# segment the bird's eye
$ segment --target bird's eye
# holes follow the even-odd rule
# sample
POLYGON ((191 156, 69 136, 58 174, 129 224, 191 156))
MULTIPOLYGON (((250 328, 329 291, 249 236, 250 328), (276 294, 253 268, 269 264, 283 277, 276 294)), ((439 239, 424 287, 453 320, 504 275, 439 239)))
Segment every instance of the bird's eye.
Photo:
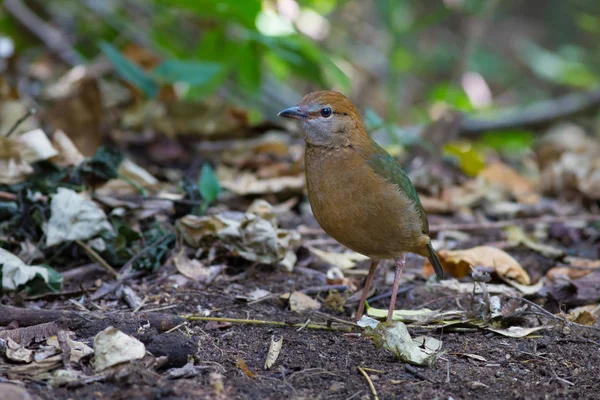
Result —
POLYGON ((326 107, 321 110, 321 115, 326 118, 330 117, 332 115, 332 111, 331 108, 327 107, 326 107))

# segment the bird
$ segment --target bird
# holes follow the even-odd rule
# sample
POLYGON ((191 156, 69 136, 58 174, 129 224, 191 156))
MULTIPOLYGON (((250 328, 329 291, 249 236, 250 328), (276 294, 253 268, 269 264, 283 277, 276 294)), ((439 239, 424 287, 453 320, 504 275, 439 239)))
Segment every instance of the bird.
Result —
POLYGON ((381 260, 394 259, 395 271, 391 298, 386 321, 392 320, 399 285, 405 263, 405 256, 408 251, 428 258, 438 278, 443 279, 443 269, 431 242, 427 217, 415 188, 405 171, 392 156, 369 136, 357 109, 347 97, 335 91, 317 91, 305 95, 297 105, 283 110, 277 116, 301 121, 301 133, 305 142, 305 169, 308 198, 314 217, 326 233, 346 247, 370 258, 371 263, 355 318, 359 320, 363 315, 366 299, 377 268, 381 260))

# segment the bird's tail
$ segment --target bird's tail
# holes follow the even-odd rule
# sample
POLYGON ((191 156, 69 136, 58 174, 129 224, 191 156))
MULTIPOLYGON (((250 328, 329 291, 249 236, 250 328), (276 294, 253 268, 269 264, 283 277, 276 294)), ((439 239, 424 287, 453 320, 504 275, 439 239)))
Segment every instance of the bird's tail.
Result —
POLYGON ((433 247, 431 243, 431 241, 430 240, 427 246, 429 254, 428 258, 434 269, 436 274, 439 279, 443 279, 444 274, 443 273, 443 269, 439 259, 436 252, 433 247))

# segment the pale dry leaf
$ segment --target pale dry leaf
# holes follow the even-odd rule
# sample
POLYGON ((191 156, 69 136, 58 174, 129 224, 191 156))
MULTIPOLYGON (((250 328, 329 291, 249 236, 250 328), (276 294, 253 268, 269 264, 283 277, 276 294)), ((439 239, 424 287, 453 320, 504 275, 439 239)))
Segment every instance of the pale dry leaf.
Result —
POLYGON ((365 335, 373 338, 374 342, 377 347, 382 347, 388 350, 398 359, 405 362, 419 366, 432 366, 435 362, 442 346, 442 342, 435 338, 422 336, 412 339, 405 324, 397 321, 378 324, 376 328, 365 328, 365 335))
MULTIPOLYGON (((77 363, 83 358, 93 354, 94 350, 86 344, 82 342, 71 339, 67 334, 66 340, 66 344, 70 350, 69 357, 69 362, 77 363)), ((47 339, 47 343, 48 345, 60 350, 61 348, 57 336, 52 336, 47 339)))
MULTIPOLYGON (((392 320, 404 322, 420 322, 420 323, 437 321, 452 320, 463 317, 467 314, 463 311, 457 310, 449 310, 445 311, 439 310, 433 310, 426 308, 413 310, 400 310, 398 309, 394 310, 392 320)), ((367 315, 373 317, 382 319, 387 317, 388 310, 375 308, 369 306, 367 309, 367 315)))
POLYGON ((265 361, 264 368, 266 370, 270 369, 274 364, 279 356, 282 348, 283 340, 283 335, 277 340, 275 340, 275 336, 272 336, 270 345, 267 356, 265 361))
POLYGON ((15 290, 20 286, 39 276, 41 278, 47 283, 49 282, 49 277, 48 270, 43 267, 26 265, 21 259, 4 249, 0 248, 0 263, 2 274, 2 288, 5 290, 15 290))
POLYGON ((74 166, 80 165, 82 161, 84 161, 85 157, 66 134, 61 130, 57 130, 53 135, 51 140, 54 148, 58 150, 58 154, 50 159, 55 164, 61 167, 74 166))
POLYGON ((589 326, 593 326, 598 320, 598 316, 594 314, 588 310, 583 309, 581 310, 572 310, 566 317, 567 320, 579 324, 589 326))
POLYGON ((16 137, 16 140, 21 144, 20 149, 20 153, 21 159, 31 164, 40 161, 46 160, 57 155, 58 151, 52 146, 52 144, 42 129, 35 129, 16 137))
POLYGON ((112 231, 112 227, 108 221, 105 213, 96 203, 71 189, 59 188, 56 194, 52 196, 51 205, 51 216, 49 222, 45 227, 46 239, 46 246, 49 247, 59 244, 65 241, 84 240, 90 239, 105 230, 112 231))
POLYGON ((521 227, 515 225, 505 228, 505 232, 507 240, 516 242, 525 246, 534 251, 535 251, 548 258, 557 259, 564 257, 565 253, 563 250, 555 246, 546 245, 535 241, 529 237, 521 227))
POLYGON ((25 363, 29 363, 33 361, 33 351, 26 348, 20 344, 16 342, 10 338, 7 338, 6 345, 6 356, 9 360, 25 363))
POLYGON ((214 279, 225 267, 224 265, 219 265, 206 267, 203 263, 196 259, 190 259, 186 254, 185 249, 181 249, 174 258, 173 260, 176 267, 179 272, 186 277, 195 281, 205 283, 211 283, 214 279))
POLYGON ((488 327, 487 330, 497 333, 504 336, 516 338, 522 338, 531 335, 531 334, 542 330, 546 328, 546 326, 533 327, 529 328, 522 327, 516 326, 512 326, 505 329, 499 329, 488 327))
POLYGON ((291 311, 301 312, 309 310, 317 310, 321 308, 321 304, 316 300, 313 299, 309 296, 299 291, 295 291, 291 293, 289 299, 289 303, 291 311))
POLYGON ((146 354, 145 345, 136 339, 122 332, 114 327, 110 326, 97 334, 94 340, 94 354, 93 364, 95 372, 100 372, 117 365, 124 363, 142 359, 146 354))
POLYGON ((21 157, 22 144, 12 138, 7 138, 0 136, 0 184, 15 184, 23 181, 34 171, 30 164, 21 157))
POLYGON ((334 252, 329 252, 313 247, 309 247, 310 252, 317 257, 328 264, 339 268, 343 270, 353 268, 357 263, 361 261, 368 260, 368 257, 358 253, 350 251, 342 252, 344 253, 334 252))
POLYGON ((238 195, 255 195, 279 193, 283 192, 302 193, 305 185, 305 177, 303 172, 292 176, 283 176, 261 179, 253 172, 246 170, 239 170, 221 165, 216 169, 216 174, 222 187, 238 195))

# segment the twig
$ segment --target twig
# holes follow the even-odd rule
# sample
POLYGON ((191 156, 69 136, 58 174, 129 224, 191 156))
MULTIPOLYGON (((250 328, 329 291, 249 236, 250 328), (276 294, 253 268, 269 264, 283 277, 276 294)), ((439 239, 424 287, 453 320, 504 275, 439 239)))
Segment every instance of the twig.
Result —
POLYGON ((186 321, 182 323, 164 332, 166 334, 170 333, 178 329, 183 326, 185 326, 188 322, 186 321))
POLYGON ((248 319, 223 318, 217 317, 188 316, 187 316, 181 316, 190 321, 207 321, 224 322, 259 325, 268 325, 284 327, 295 327, 297 328, 304 327, 308 329, 319 330, 334 331, 351 332, 352 328, 333 327, 317 324, 291 323, 276 321, 272 321, 248 319))
POLYGON ((309 319, 307 319, 305 323, 299 328, 298 327, 297 332, 299 332, 303 329, 309 324, 311 320, 309 319))
POLYGON ((170 237, 171 233, 167 233, 153 242, 151 243, 138 253, 129 260, 121 269, 120 275, 119 273, 116 280, 123 281, 127 280, 130 276, 130 274, 134 264, 139 258, 152 249, 156 247, 169 237, 170 237))
POLYGON ((349 285, 338 284, 334 284, 336 285, 327 285, 311 287, 306 288, 300 291, 303 293, 308 295, 315 294, 322 292, 326 292, 332 290, 336 290, 339 292, 343 292, 349 289, 349 285))
POLYGON ((360 328, 360 327, 357 323, 341 319, 328 314, 320 311, 313 311, 314 314, 320 315, 328 319, 329 320, 343 324, 355 327, 360 328))
POLYGON ((93 259, 105 268, 114 278, 118 278, 119 275, 117 271, 112 268, 99 254, 86 244, 80 240, 76 240, 75 243, 82 247, 87 254, 93 259))
POLYGON ((541 306, 527 299, 519 297, 508 297, 512 300, 516 300, 525 303, 534 308, 540 311, 543 315, 548 317, 548 318, 560 321, 566 325, 571 326, 575 326, 581 328, 595 331, 600 333, 600 328, 595 327, 593 326, 589 326, 566 320, 566 319, 553 314, 546 310, 541 306))
POLYGON ((359 367, 356 368, 360 371, 360 372, 366 379, 368 383, 370 389, 374 400, 379 400, 379 398, 376 390, 374 386, 372 381, 367 373, 363 368, 359 367))
POLYGON ((561 216, 556 216, 533 218, 525 218, 502 221, 477 223, 452 224, 442 225, 434 225, 430 226, 430 232, 437 232, 447 230, 465 231, 474 230, 500 229, 515 225, 534 225, 540 223, 557 223, 573 221, 580 221, 595 222, 600 221, 600 215, 587 214, 585 215, 561 216))
POLYGON ((35 108, 31 108, 27 110, 27 111, 23 116, 16 121, 6 134, 5 137, 9 137, 15 132, 19 125, 20 125, 28 118, 36 113, 36 109, 35 108))
POLYGON ((30 31, 49 48, 57 54, 61 60, 71 66, 83 64, 84 58, 74 48, 70 46, 68 41, 61 32, 43 20, 28 8, 22 0, 5 0, 3 4, 4 8, 15 18, 30 31))

